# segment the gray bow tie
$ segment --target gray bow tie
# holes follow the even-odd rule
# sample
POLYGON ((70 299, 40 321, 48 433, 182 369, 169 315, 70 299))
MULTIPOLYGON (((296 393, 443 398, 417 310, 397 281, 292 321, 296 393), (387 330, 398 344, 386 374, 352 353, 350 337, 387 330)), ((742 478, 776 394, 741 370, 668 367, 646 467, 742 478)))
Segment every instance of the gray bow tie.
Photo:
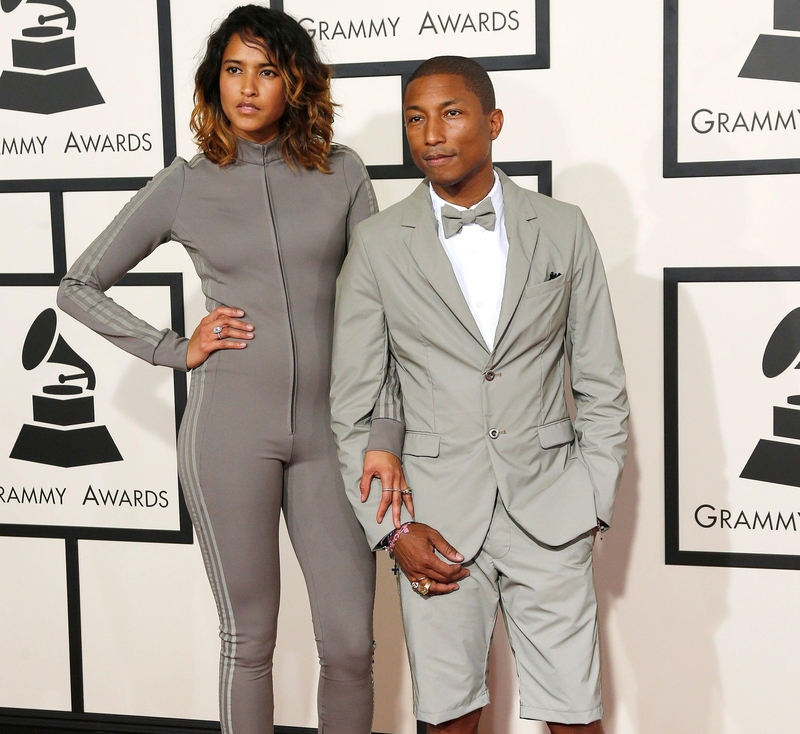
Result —
POLYGON ((460 232, 464 224, 476 223, 488 231, 494 231, 496 223, 496 216, 491 197, 487 197, 475 207, 467 210, 459 210, 447 204, 442 206, 441 215, 444 234, 447 239, 460 232))

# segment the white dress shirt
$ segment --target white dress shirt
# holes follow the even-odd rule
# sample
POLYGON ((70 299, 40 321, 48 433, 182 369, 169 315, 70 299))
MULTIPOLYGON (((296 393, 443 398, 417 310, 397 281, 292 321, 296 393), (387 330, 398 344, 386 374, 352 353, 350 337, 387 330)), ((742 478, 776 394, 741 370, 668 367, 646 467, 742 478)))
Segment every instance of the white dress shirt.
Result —
POLYGON ((461 211, 467 208, 447 202, 438 196, 431 185, 430 190, 432 203, 438 226, 439 239, 451 263, 461 290, 487 346, 492 350, 502 301, 509 245, 504 220, 504 205, 501 182, 495 171, 495 183, 488 195, 491 199, 496 213, 495 231, 486 230, 478 223, 464 225, 460 232, 446 240, 442 226, 441 209, 446 203, 461 211))

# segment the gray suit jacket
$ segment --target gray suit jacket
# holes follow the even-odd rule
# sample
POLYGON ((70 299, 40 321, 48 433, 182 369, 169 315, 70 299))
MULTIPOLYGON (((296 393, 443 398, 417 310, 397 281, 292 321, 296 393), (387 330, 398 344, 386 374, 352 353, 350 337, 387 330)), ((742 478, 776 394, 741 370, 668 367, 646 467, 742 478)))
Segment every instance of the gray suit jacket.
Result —
POLYGON ((375 546, 392 528, 388 518, 380 525, 374 520, 381 487, 362 505, 358 489, 373 411, 386 378, 389 355, 395 360, 402 391, 406 430, 402 461, 407 480, 413 491, 416 519, 438 529, 467 559, 479 551, 491 520, 497 490, 511 516, 538 541, 553 546, 564 544, 595 526, 598 518, 610 525, 626 448, 627 403, 624 372, 604 270, 596 245, 579 208, 520 188, 498 170, 502 182, 509 249, 503 298, 493 352, 486 347, 439 238, 426 180, 408 198, 357 226, 337 287, 331 397, 333 426, 347 491, 368 539, 375 546), (565 357, 569 360, 572 392, 578 409, 574 425, 569 416, 564 389, 565 357))

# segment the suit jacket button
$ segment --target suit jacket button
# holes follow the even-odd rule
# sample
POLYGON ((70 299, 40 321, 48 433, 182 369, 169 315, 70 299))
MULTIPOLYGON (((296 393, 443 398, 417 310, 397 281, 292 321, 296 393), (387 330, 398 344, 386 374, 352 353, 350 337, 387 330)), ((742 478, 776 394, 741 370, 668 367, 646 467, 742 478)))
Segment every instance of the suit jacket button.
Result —
POLYGON ((488 433, 489 437, 493 439, 497 439, 499 437, 500 433, 498 429, 494 428, 491 428, 488 433))
POLYGON ((485 379, 488 381, 492 381, 495 377, 495 373, 490 370, 485 373, 485 379))

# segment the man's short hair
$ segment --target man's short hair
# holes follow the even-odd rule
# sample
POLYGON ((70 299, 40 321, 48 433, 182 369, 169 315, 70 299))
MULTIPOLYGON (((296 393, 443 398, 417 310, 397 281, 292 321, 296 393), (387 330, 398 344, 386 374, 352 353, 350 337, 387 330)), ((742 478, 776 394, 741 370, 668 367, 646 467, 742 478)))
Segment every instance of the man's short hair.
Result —
POLYGON ((438 56, 423 62, 414 72, 407 83, 404 92, 404 96, 409 84, 419 78, 428 76, 444 74, 449 75, 456 75, 462 77, 468 90, 475 94, 479 99, 484 113, 488 113, 496 108, 495 92, 490 78, 484 68, 477 62, 469 58, 458 56, 438 56))

